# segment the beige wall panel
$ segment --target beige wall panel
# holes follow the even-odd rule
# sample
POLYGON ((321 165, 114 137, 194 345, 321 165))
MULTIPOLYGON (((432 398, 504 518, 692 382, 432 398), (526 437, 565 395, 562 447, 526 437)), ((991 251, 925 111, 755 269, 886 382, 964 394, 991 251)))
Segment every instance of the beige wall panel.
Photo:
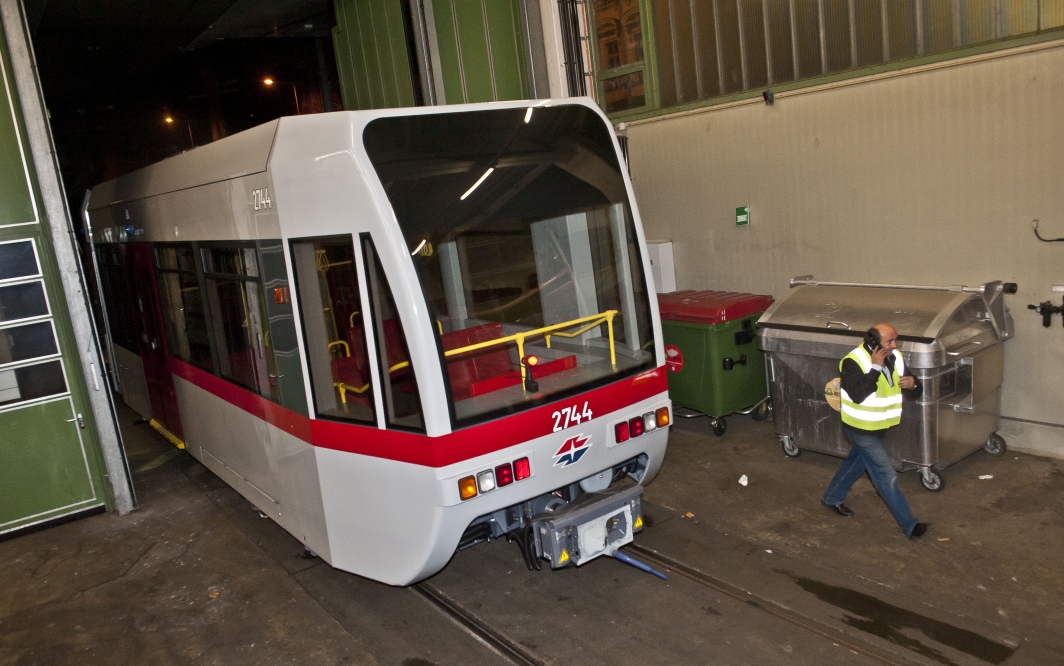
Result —
POLYGON ((1064 284, 1064 243, 1040 243, 1032 234, 1031 219, 1039 218, 1043 236, 1064 237, 1064 41, 919 71, 778 97, 773 107, 758 102, 629 124, 631 173, 647 236, 675 241, 677 288, 723 289, 785 295, 789 278, 808 273, 822 280, 975 285, 994 279, 1019 282, 1019 294, 1006 297, 1016 321, 1016 337, 1006 344, 1003 416, 1058 425, 1043 427, 1009 421, 1010 447, 1064 457, 1064 332, 1057 317, 1049 330, 1025 305, 1061 297, 1050 292, 1050 284, 1064 284), (750 205, 752 226, 734 226, 734 208, 750 205))

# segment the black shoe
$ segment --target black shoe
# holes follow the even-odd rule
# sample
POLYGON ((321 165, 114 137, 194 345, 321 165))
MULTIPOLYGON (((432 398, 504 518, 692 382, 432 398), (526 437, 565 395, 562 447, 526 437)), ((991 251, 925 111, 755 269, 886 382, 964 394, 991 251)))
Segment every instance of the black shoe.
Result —
POLYGON ((911 539, 915 539, 923 537, 927 532, 931 525, 927 523, 918 522, 913 529, 909 537, 911 539))
POLYGON ((843 504, 841 503, 834 505, 828 504, 822 500, 822 504, 827 507, 831 508, 835 512, 841 516, 846 517, 854 516, 854 512, 843 504))

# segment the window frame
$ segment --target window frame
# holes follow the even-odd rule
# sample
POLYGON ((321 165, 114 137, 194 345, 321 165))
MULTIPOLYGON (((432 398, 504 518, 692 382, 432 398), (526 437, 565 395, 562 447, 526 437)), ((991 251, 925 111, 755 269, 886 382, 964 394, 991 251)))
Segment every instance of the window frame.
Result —
POLYGON ((252 392, 256 395, 279 405, 281 395, 271 339, 269 321, 265 301, 267 295, 262 273, 262 261, 257 240, 246 240, 214 241, 203 241, 192 243, 197 277, 202 296, 208 338, 212 356, 213 374, 219 378, 252 392), (271 390, 269 395, 262 394, 258 389, 247 386, 231 378, 221 374, 220 357, 223 341, 219 341, 214 334, 216 325, 211 315, 212 293, 208 288, 207 280, 238 282, 242 283, 253 282, 257 284, 259 289, 260 309, 259 316, 262 335, 263 361, 266 365, 267 375, 273 375, 272 382, 268 381, 271 390), (251 249, 254 253, 258 275, 252 276, 245 273, 228 273, 208 271, 204 259, 204 251, 209 252, 214 249, 236 249, 240 251, 251 249))
MULTIPOLYGON (((367 339, 367 344, 372 344, 377 364, 379 395, 379 415, 383 417, 379 422, 381 427, 391 430, 427 434, 425 401, 419 386, 417 392, 421 424, 419 428, 394 423, 388 416, 388 399, 385 395, 386 383, 391 384, 386 348, 382 357, 382 345, 386 345, 386 335, 384 340, 379 338, 377 328, 378 320, 383 327, 383 321, 373 298, 368 251, 372 251, 381 277, 394 305, 395 297, 378 249, 370 232, 362 232, 357 235, 359 247, 355 250, 361 254, 361 262, 360 288, 364 283, 365 291, 362 295, 363 303, 368 306, 372 324, 372 333, 367 339)), ((395 313, 400 324, 403 341, 406 346, 410 371, 417 387, 417 369, 409 353, 411 338, 396 306, 395 313)), ((453 403, 448 386, 446 391, 449 407, 453 412, 453 403)), ((422 288, 419 279, 418 288, 422 288)), ((442 346, 440 352, 442 358, 442 346)))
POLYGON ((38 242, 35 238, 17 238, 0 241, 0 245, 9 245, 19 243, 29 243, 35 263, 36 272, 0 279, 0 286, 9 286, 37 282, 41 283, 48 311, 46 314, 27 317, 0 322, 0 330, 47 322, 51 329, 56 351, 50 354, 8 362, 0 365, 0 370, 13 372, 27 368, 58 362, 64 388, 61 392, 30 398, 22 398, 0 404, 0 412, 6 412, 25 408, 63 398, 72 394, 71 384, 67 376, 64 356, 54 312, 45 279, 38 242))
POLYGON ((603 70, 601 65, 593 0, 586 0, 584 4, 589 34, 588 39, 590 58, 589 68, 593 80, 596 101, 612 123, 620 123, 646 119, 762 98, 764 92, 769 89, 775 94, 789 92, 951 61, 1057 40, 1064 39, 1064 26, 1045 28, 1015 36, 1002 37, 932 53, 926 53, 887 62, 801 78, 665 107, 661 107, 659 70, 656 36, 657 17, 654 11, 654 0, 639 0, 644 59, 642 63, 603 70), (606 112, 604 81, 634 71, 643 71, 646 100, 645 106, 611 113, 606 112))
POLYGON ((345 240, 351 244, 355 276, 358 287, 360 307, 366 313, 368 303, 366 291, 368 287, 362 253, 356 241, 357 235, 349 233, 288 238, 286 260, 291 268, 293 301, 293 312, 298 316, 299 324, 298 330, 307 371, 306 386, 311 398, 307 411, 313 414, 311 418, 354 426, 381 428, 383 423, 380 403, 383 398, 382 390, 376 383, 380 381, 379 370, 380 365, 375 345, 375 337, 369 326, 363 325, 363 336, 367 351, 367 362, 371 367, 376 366, 378 370, 375 377, 371 379, 370 391, 372 396, 372 420, 347 419, 325 414, 320 410, 315 390, 314 367, 311 359, 304 307, 304 292, 300 280, 293 253, 296 243, 310 243, 323 240, 345 240))
POLYGON ((643 74, 645 103, 642 107, 620 111, 608 115, 611 120, 623 120, 630 117, 639 117, 656 113, 660 104, 657 71, 658 67, 656 45, 651 17, 653 0, 637 0, 640 13, 640 27, 643 44, 643 61, 604 70, 600 69, 601 63, 594 5, 594 0, 585 0, 584 4, 588 29, 590 33, 588 39, 590 60, 589 68, 592 73, 596 101, 605 114, 605 89, 604 84, 606 80, 638 72, 643 74))

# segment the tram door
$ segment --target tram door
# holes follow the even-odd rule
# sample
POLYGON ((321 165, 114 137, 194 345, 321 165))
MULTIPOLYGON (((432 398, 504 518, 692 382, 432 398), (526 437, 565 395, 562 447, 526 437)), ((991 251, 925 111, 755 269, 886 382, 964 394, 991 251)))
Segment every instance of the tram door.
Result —
POLYGON ((142 359, 153 419, 178 438, 183 437, 173 379, 167 364, 164 334, 156 287, 151 250, 147 243, 128 244, 126 258, 132 297, 132 307, 137 324, 139 351, 142 359))

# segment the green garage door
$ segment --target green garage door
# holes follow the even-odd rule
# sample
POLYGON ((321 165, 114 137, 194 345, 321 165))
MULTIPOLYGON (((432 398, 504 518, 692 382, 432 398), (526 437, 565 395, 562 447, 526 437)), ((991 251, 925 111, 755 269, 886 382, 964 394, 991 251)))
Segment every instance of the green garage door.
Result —
POLYGON ((15 95, 7 49, 0 30, 0 534, 107 503, 109 497, 103 479, 101 455, 85 386, 78 372, 80 368, 55 259, 40 218, 31 167, 19 123, 19 103, 15 95))

